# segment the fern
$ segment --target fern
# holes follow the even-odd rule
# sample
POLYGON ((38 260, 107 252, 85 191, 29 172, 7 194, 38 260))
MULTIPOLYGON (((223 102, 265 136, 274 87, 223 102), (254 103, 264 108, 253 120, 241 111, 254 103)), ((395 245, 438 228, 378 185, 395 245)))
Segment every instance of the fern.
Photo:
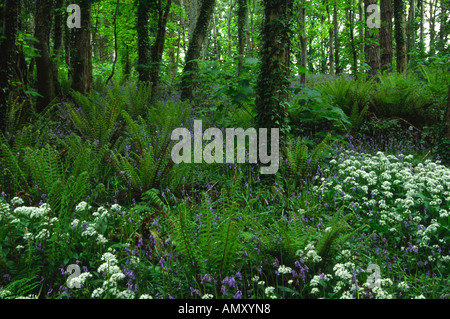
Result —
POLYGON ((356 101, 353 105, 351 114, 349 119, 352 125, 353 130, 359 130, 364 120, 364 119, 369 107, 369 104, 366 104, 362 110, 360 112, 359 107, 357 102, 356 101))
POLYGON ((89 96, 85 96, 78 92, 71 92, 76 105, 66 104, 72 122, 83 136, 97 141, 101 145, 109 143, 117 127, 116 126, 122 107, 120 100, 114 99, 110 96, 102 97, 95 93, 93 93, 89 96))
POLYGON ((295 179, 296 185, 300 182, 301 179, 309 174, 314 173, 314 171, 320 163, 325 157, 331 145, 332 137, 329 133, 314 149, 310 152, 305 142, 299 138, 295 139, 290 139, 286 150, 289 166, 289 171, 295 179))
POLYGON ((115 86, 108 89, 109 96, 115 100, 120 100, 124 110, 134 119, 145 114, 151 101, 152 83, 146 82, 138 82, 138 84, 133 82, 129 82, 122 86, 115 86))
POLYGON ((237 218, 237 206, 236 202, 229 203, 227 192, 223 190, 221 198, 221 202, 225 204, 221 206, 220 213, 209 208, 205 197, 200 211, 201 215, 201 219, 197 220, 197 211, 188 210, 185 205, 178 216, 170 216, 171 223, 173 226, 173 237, 182 256, 188 260, 190 264, 194 266, 195 275, 207 273, 213 275, 219 275, 224 276, 230 272, 240 247, 240 236, 242 232, 243 226, 241 219, 237 218))
POLYGON ((112 165, 116 171, 128 186, 136 190, 142 189, 147 190, 153 188, 158 188, 162 185, 175 185, 179 184, 186 167, 181 165, 175 166, 171 158, 171 152, 173 143, 171 140, 171 134, 174 129, 185 125, 190 111, 190 105, 183 102, 179 103, 171 102, 164 104, 159 104, 150 110, 146 120, 139 116, 135 121, 125 110, 121 113, 127 125, 129 135, 129 141, 134 150, 129 156, 123 155, 116 151, 111 151, 109 157, 112 165))
POLYGON ((344 207, 341 207, 341 209, 333 215, 330 221, 324 225, 325 229, 330 229, 322 235, 318 241, 316 245, 317 254, 322 257, 322 265, 325 265, 332 260, 331 259, 337 251, 339 244, 343 242, 347 237, 339 237, 343 234, 349 231, 351 228, 346 222, 346 216, 343 217, 341 213, 344 207))
POLYGON ((31 179, 35 185, 37 185, 41 188, 43 192, 47 194, 51 193, 52 188, 55 182, 64 180, 64 177, 62 169, 62 165, 59 158, 59 152, 47 144, 41 149, 35 149, 27 148, 25 151, 25 161, 30 171, 31 179))

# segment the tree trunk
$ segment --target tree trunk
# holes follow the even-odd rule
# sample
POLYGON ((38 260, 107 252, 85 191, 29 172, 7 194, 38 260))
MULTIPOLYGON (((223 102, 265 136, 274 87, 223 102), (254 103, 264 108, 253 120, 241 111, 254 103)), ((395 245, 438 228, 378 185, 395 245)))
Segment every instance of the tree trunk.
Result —
POLYGON ((114 77, 116 65, 118 57, 118 43, 117 24, 117 17, 119 6, 119 1, 121 0, 117 0, 116 5, 115 12, 113 20, 114 34, 114 57, 113 62, 112 71, 110 75, 106 81, 106 85, 108 84, 110 80, 114 77))
POLYGON ((304 0, 300 3, 299 8, 299 13, 300 35, 299 34, 300 39, 301 55, 300 61, 300 65, 303 69, 300 75, 300 83, 304 85, 306 84, 306 80, 307 58, 307 47, 306 24, 306 0, 304 0))
POLYGON ((404 7, 403 0, 394 0, 394 14, 395 36, 396 49, 397 67, 397 73, 404 73, 407 68, 407 58, 406 49, 405 22, 404 7))
POLYGON ((150 80, 152 83, 152 100, 155 102, 158 96, 159 82, 159 77, 164 48, 166 35, 166 29, 168 18, 171 8, 172 0, 168 0, 164 9, 161 2, 162 1, 158 1, 158 6, 157 10, 158 14, 158 28, 156 37, 155 42, 151 49, 151 59, 150 80))
POLYGON ((261 68, 257 84, 257 95, 256 99, 257 119, 257 126, 260 128, 280 128, 280 151, 283 155, 286 144, 285 138, 288 129, 287 122, 287 101, 289 96, 290 54, 290 41, 291 37, 290 22, 293 6, 293 0, 264 0, 264 21, 262 29, 262 47, 261 51, 262 61, 261 68))
POLYGON ((149 67, 150 61, 150 49, 148 28, 149 14, 150 7, 148 1, 144 0, 139 0, 137 11, 137 20, 138 54, 138 63, 137 70, 139 75, 138 77, 140 82, 150 82, 150 71, 149 67))
POLYGON ((234 0, 230 0, 230 4, 229 11, 227 19, 227 23, 228 41, 228 57, 231 57, 232 53, 232 46, 231 31, 232 13, 236 2, 234 0))
POLYGON ((36 109, 36 113, 41 113, 47 105, 51 102, 54 97, 53 68, 50 58, 50 44, 49 46, 52 16, 53 10, 53 1, 49 0, 37 0, 36 6, 35 25, 35 36, 37 40, 36 47, 40 55, 36 59, 37 83, 37 91, 41 96, 37 98, 36 109))
POLYGON ((10 82, 14 79, 14 65, 16 58, 16 47, 15 42, 18 29, 18 19, 20 12, 21 4, 21 0, 5 0, 2 7, 0 9, 0 21, 2 26, 0 36, 0 50, 2 57, 0 60, 0 128, 3 133, 6 129, 7 120, 8 98, 11 88, 10 82))
MULTIPOLYGON (((365 51, 366 55, 366 61, 370 68, 369 75, 375 76, 378 72, 380 68, 380 50, 378 34, 378 30, 375 28, 369 28, 366 23, 365 39, 366 41, 365 51)), ((377 5, 377 0, 365 0, 365 5, 364 10, 367 15, 368 10, 367 10, 370 5, 377 5)))
POLYGON ((420 37, 419 44, 421 57, 423 57, 425 53, 424 31, 424 1, 426 0, 418 0, 418 5, 420 8, 420 27, 419 25, 420 31, 420 37))
POLYGON ((71 52, 72 74, 73 75, 72 90, 85 94, 91 91, 93 85, 92 62, 91 39, 91 15, 92 5, 90 0, 79 1, 81 12, 81 28, 73 28, 73 36, 74 44, 71 52))
POLYGON ((415 24, 414 19, 415 21, 416 8, 415 6, 416 0, 410 0, 410 5, 408 18, 407 35, 407 57, 408 63, 412 57, 408 54, 414 49, 414 46, 416 38, 416 31, 415 24))
POLYGON ((246 26, 248 18, 248 7, 247 0, 238 0, 238 67, 240 71, 243 66, 244 62, 245 48, 247 40, 246 37, 246 26))
MULTIPOLYGON (((170 27, 168 35, 171 40, 171 44, 169 48, 168 57, 169 55, 170 69, 170 79, 173 80, 175 79, 177 67, 176 69, 176 62, 175 41, 172 40, 175 38, 175 33, 172 27, 171 29, 170 27)), ((172 13, 170 19, 171 21, 172 19, 172 13)), ((178 39, 180 38, 179 36, 178 39)))
POLYGON ((196 72, 198 68, 198 64, 194 60, 199 58, 202 46, 215 5, 215 0, 203 0, 196 26, 189 44, 185 59, 185 64, 182 77, 181 88, 182 93, 181 98, 182 100, 193 99, 193 90, 194 86, 193 82, 194 78, 194 72, 196 72))
POLYGON ((52 67, 53 65, 53 82, 55 90, 55 95, 61 95, 61 87, 59 81, 59 77, 58 73, 59 69, 59 65, 61 57, 63 41, 63 26, 65 13, 64 0, 56 0, 55 5, 54 29, 53 36, 53 53, 52 58, 53 62, 52 67))
POLYGON ((334 32, 334 36, 335 62, 335 66, 336 74, 340 74, 342 71, 340 64, 339 39, 338 18, 338 10, 337 3, 335 3, 333 7, 333 18, 334 32))
POLYGON ((393 56, 393 49, 392 45, 393 37, 392 11, 392 4, 391 0, 381 0, 381 17, 380 42, 380 48, 381 54, 380 58, 381 70, 384 71, 388 71, 392 68, 393 56))
POLYGON ((354 10, 356 5, 355 0, 349 0, 349 5, 350 9, 348 11, 348 17, 350 32, 350 39, 351 49, 353 61, 352 67, 353 69, 353 75, 357 77, 358 71, 358 65, 357 56, 358 56, 356 48, 354 32, 355 15, 355 11, 354 10))
POLYGON ((360 44, 359 48, 360 56, 360 62, 362 66, 365 62, 365 56, 364 52, 365 52, 364 48, 365 34, 365 28, 366 22, 364 21, 365 19, 364 8, 364 4, 363 0, 358 0, 359 26, 359 39, 360 44))
POLYGON ((430 34, 429 33, 430 39, 430 43, 429 56, 433 56, 435 53, 435 49, 436 45, 435 41, 436 33, 435 27, 436 21, 436 14, 437 0, 430 0, 429 3, 430 8, 429 13, 430 14, 429 18, 429 22, 430 34))
POLYGON ((439 41, 439 51, 442 52, 445 50, 446 45, 449 31, 449 27, 448 16, 450 8, 450 2, 447 0, 441 0, 440 17, 439 41))
POLYGON ((190 42, 195 31, 196 26, 199 15, 199 11, 201 7, 202 3, 202 0, 189 0, 188 3, 189 3, 189 7, 186 11, 188 14, 188 24, 189 22, 188 37, 188 38, 190 42))

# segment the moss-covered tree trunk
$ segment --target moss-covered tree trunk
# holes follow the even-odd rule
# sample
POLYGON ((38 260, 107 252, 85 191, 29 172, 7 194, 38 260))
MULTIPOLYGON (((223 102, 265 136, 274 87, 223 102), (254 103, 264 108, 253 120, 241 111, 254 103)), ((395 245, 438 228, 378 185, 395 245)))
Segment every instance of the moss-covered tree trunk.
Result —
POLYGON ((138 77, 139 81, 144 82, 150 82, 150 71, 149 67, 150 61, 150 49, 148 27, 149 16, 150 6, 148 0, 139 0, 137 10, 137 34, 138 56, 138 63, 137 67, 138 77))
POLYGON ((300 48, 301 56, 299 60, 299 64, 301 68, 300 77, 300 83, 304 85, 306 84, 306 80, 307 58, 307 45, 306 22, 306 0, 302 0, 298 7, 299 13, 299 20, 300 32, 299 36, 300 42, 300 48))
POLYGON ((261 68, 257 85, 257 96, 256 100, 257 116, 257 124, 259 128, 278 128, 280 129, 280 153, 284 154, 286 132, 288 131, 287 118, 287 109, 290 83, 289 79, 290 71, 290 43, 291 35, 290 24, 293 6, 293 0, 264 0, 264 12, 265 18, 262 29, 262 44, 261 53, 262 59, 261 68))
POLYGON ((71 52, 72 80, 73 78, 72 89, 81 93, 85 94, 92 90, 93 84, 92 61, 91 36, 91 18, 92 2, 89 0, 78 1, 81 12, 81 28, 73 28, 73 44, 71 52))
POLYGON ((215 4, 215 0, 203 0, 195 28, 191 38, 190 39, 188 49, 186 54, 181 85, 181 99, 184 100, 193 99, 193 91, 195 78, 194 74, 198 68, 198 64, 194 61, 199 58, 203 43, 214 8, 215 4))
POLYGON ((407 51, 406 40, 406 32, 405 27, 406 23, 405 16, 404 12, 405 8, 403 0, 394 0, 394 15, 395 37, 396 52, 397 64, 397 71, 400 73, 404 73, 407 68, 407 54, 406 49, 407 51))
MULTIPOLYGON (((365 36, 366 44, 365 46, 366 62, 370 67, 369 74, 373 76, 376 75, 380 68, 380 55, 379 34, 378 29, 374 27, 370 27, 366 24, 365 36)), ((366 18, 368 14, 368 7, 372 5, 377 5, 377 0, 364 0, 365 10, 366 18)))
POLYGON ((53 68, 50 57, 50 33, 52 24, 53 2, 52 0, 39 0, 36 2, 35 29, 35 36, 37 40, 36 48, 40 55, 36 59, 37 83, 37 91, 41 96, 37 99, 36 108, 37 113, 41 113, 46 106, 53 100, 55 92, 53 80, 53 68))
POLYGON ((241 70, 244 62, 245 46, 247 42, 246 36, 247 36, 245 28, 247 23, 248 17, 248 5, 247 0, 238 0, 238 62, 239 70, 241 70))
POLYGON ((15 42, 18 29, 18 20, 21 4, 21 0, 7 0, 2 2, 2 6, 0 8, 0 50, 1 54, 0 63, 0 130, 4 132, 6 129, 6 122, 8 103, 8 98, 11 88, 10 84, 14 78, 14 64, 16 60, 16 47, 15 42))
POLYGON ((164 49, 166 34, 166 29, 169 13, 171 9, 172 0, 167 0, 166 4, 164 8, 162 6, 162 2, 158 1, 156 5, 158 16, 158 28, 156 36, 155 42, 151 49, 151 59, 150 78, 150 82, 152 82, 152 100, 155 101, 158 95, 159 81, 160 68, 164 49))
POLYGON ((53 71, 53 82, 55 91, 55 95, 59 95, 61 92, 61 87, 59 81, 59 66, 61 58, 63 43, 63 26, 65 26, 66 9, 64 6, 64 0, 56 0, 55 3, 54 32, 53 30, 53 53, 52 57, 53 63, 52 62, 53 71))
POLYGON ((381 17, 380 40, 380 51, 381 53, 380 58, 381 70, 384 71, 390 70, 392 68, 393 56, 393 51, 392 42, 393 38, 392 9, 392 4, 391 0, 381 0, 381 17))

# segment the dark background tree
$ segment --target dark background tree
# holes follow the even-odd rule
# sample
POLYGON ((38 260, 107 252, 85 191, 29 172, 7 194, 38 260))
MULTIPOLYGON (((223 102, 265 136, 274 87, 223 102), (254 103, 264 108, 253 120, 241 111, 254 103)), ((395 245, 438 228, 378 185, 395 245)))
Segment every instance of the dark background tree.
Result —
POLYGON ((400 73, 405 73, 407 66, 407 51, 405 21, 405 8, 403 0, 394 0, 394 14, 395 36, 395 46, 397 61, 397 71, 400 73))
POLYGON ((50 33, 52 26, 53 15, 54 9, 53 0, 37 0, 36 5, 35 32, 35 36, 37 40, 36 47, 39 55, 36 59, 37 83, 37 91, 40 96, 37 101, 36 108, 37 112, 41 113, 47 105, 51 102, 55 95, 54 77, 53 73, 54 69, 50 57, 50 33))
POLYGON ((392 34, 393 30, 392 19, 392 0, 381 0, 381 17, 380 40, 380 62, 382 71, 390 70, 392 68, 393 54, 392 40, 393 40, 392 34))
POLYGON ((152 99, 156 99, 158 95, 159 80, 164 48, 165 44, 166 32, 166 28, 170 11, 171 10, 172 0, 166 0, 165 6, 163 6, 163 1, 159 0, 157 1, 153 1, 153 5, 152 7, 153 11, 157 16, 157 32, 154 43, 151 49, 150 60, 151 58, 150 65, 151 63, 150 72, 150 81, 152 84, 152 99))
POLYGON ((71 53, 72 80, 72 89, 84 94, 92 90, 93 84, 92 56, 91 35, 91 18, 92 4, 90 0, 80 0, 79 4, 81 11, 81 28, 73 28, 73 39, 71 53))
POLYGON ((182 100, 193 99, 193 92, 195 75, 194 74, 198 68, 198 64, 195 60, 199 58, 203 43, 206 36, 206 32, 215 6, 215 0, 203 0, 199 13, 196 25, 191 38, 189 44, 185 59, 185 63, 181 85, 181 96, 182 100))
POLYGON ((20 14, 21 0, 5 0, 0 9, 0 18, 2 23, 0 25, 1 30, 0 45, 0 51, 2 56, 0 60, 0 128, 3 132, 6 127, 6 117, 8 106, 9 93, 14 89, 11 84, 15 77, 15 67, 17 58, 16 49, 16 38, 18 31, 18 21, 20 14))
POLYGON ((144 82, 150 81, 150 71, 149 67, 150 61, 150 52, 149 35, 148 31, 149 25, 150 2, 143 0, 138 0, 137 9, 137 26, 138 52, 138 61, 137 70, 139 74, 139 81, 144 82))

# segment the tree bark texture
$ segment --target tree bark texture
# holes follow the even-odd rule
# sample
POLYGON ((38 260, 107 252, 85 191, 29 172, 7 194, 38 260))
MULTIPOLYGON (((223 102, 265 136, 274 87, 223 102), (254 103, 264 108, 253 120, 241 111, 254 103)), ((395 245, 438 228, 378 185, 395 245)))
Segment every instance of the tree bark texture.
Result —
POLYGON ((381 71, 387 71, 392 68, 393 56, 393 49, 392 45, 393 37, 393 26, 392 19, 393 15, 392 10, 392 0, 381 0, 381 18, 380 41, 380 50, 381 54, 380 57, 381 71))
POLYGON ((280 128, 280 150, 282 154, 285 147, 285 140, 287 128, 287 102, 289 95, 290 53, 290 42, 291 36, 290 23, 293 7, 293 0, 264 0, 264 14, 265 18, 262 29, 262 54, 261 68, 257 85, 257 95, 256 99, 257 117, 257 126, 260 128, 280 128))
POLYGON ((194 84, 193 82, 195 78, 194 74, 198 68, 198 64, 194 60, 199 59, 203 42, 206 36, 208 27, 215 5, 215 0, 203 0, 198 17, 196 26, 190 41, 186 55, 181 85, 181 99, 184 100, 193 99, 193 92, 194 84))
POLYGON ((71 53, 72 75, 73 82, 72 83, 72 89, 81 93, 85 94, 92 90, 93 83, 92 64, 91 35, 91 15, 92 5, 90 0, 79 1, 81 12, 81 28, 73 28, 73 47, 71 53))

